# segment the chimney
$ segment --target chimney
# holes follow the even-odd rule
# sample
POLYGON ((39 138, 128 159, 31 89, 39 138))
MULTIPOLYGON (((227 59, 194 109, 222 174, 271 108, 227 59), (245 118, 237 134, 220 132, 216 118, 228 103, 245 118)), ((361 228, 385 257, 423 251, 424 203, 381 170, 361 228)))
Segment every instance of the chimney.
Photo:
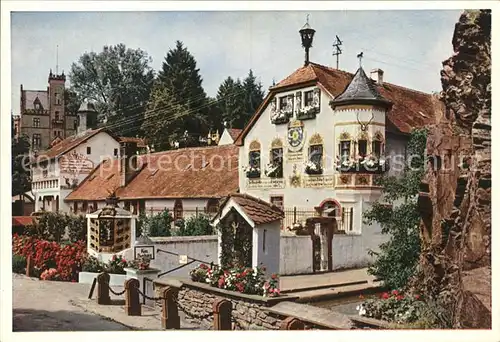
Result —
POLYGON ((383 85, 383 79, 384 71, 378 68, 371 70, 371 78, 377 82, 377 84, 382 85, 383 85))
POLYGON ((138 170, 137 155, 137 142, 120 142, 120 184, 122 187, 126 186, 135 175, 136 171, 138 170))

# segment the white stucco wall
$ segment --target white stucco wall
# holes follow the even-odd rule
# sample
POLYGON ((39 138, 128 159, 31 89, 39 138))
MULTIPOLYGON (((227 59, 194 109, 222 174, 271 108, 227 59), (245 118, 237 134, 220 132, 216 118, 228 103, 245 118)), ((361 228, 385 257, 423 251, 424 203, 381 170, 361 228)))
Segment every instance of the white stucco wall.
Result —
POLYGON ((307 273, 311 273, 313 271, 312 262, 312 244, 310 236, 303 236, 281 235, 280 258, 280 274, 283 275, 307 273))
MULTIPOLYGON (((35 186, 33 193, 35 196, 35 210, 40 210, 42 206, 38 197, 49 196, 59 196, 59 210, 65 212, 69 212, 69 204, 63 201, 72 189, 65 189, 66 185, 66 179, 76 179, 77 185, 102 161, 107 158, 113 158, 115 149, 119 149, 119 142, 106 132, 100 132, 86 141, 67 152, 56 160, 52 160, 47 167, 33 167, 33 182, 35 186), (86 160, 87 168, 82 169, 78 169, 74 172, 67 172, 61 169, 61 160, 74 153, 77 153, 86 160), (36 183, 47 180, 52 180, 56 181, 56 185, 50 188, 41 189, 37 187, 36 183), (87 147, 90 147, 90 154, 87 154, 87 147), (45 176, 43 172, 46 168, 47 172, 45 176), (90 169, 87 167, 91 165, 90 169)), ((55 211, 56 207, 55 203, 49 207, 45 206, 47 211, 55 211)))
POLYGON ((234 142, 227 129, 223 129, 225 130, 223 132, 218 143, 219 147, 221 145, 229 145, 234 143, 234 142))
POLYGON ((262 264, 266 267, 266 274, 269 275, 280 272, 280 230, 280 221, 256 226, 253 230, 253 241, 252 262, 254 267, 258 266, 262 264))

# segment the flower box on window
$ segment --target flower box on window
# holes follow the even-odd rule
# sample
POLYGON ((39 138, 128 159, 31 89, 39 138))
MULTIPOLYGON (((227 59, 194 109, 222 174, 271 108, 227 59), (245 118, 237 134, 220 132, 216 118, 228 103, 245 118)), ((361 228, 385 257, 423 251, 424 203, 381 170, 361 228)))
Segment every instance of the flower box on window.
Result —
POLYGON ((244 172, 246 173, 246 177, 249 178, 260 178, 261 174, 261 172, 260 168, 248 166, 249 167, 244 168, 244 172))
POLYGON ((359 157, 355 159, 345 159, 341 160, 337 157, 336 170, 340 172, 353 173, 382 173, 388 171, 389 166, 384 158, 378 158, 370 155, 363 157, 359 157))
POLYGON ((296 116, 298 120, 302 120, 315 119, 317 114, 319 113, 319 106, 315 107, 310 106, 306 106, 306 107, 299 109, 296 116))
POLYGON ((292 112, 280 111, 276 114, 276 115, 272 117, 272 120, 271 120, 273 124, 284 124, 288 123, 292 112))
POLYGON ((305 164, 305 173, 309 175, 318 175, 323 173, 323 170, 321 164, 310 161, 305 164))
POLYGON ((268 177, 273 178, 282 178, 282 168, 279 166, 281 165, 273 164, 268 164, 266 167, 265 171, 265 175, 268 177))

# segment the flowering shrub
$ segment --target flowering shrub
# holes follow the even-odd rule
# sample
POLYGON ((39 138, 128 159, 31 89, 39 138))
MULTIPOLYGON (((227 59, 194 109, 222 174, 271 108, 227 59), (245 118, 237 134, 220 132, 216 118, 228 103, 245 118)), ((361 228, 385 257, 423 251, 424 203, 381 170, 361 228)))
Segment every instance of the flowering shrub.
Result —
POLYGON ((316 162, 310 161, 309 161, 305 163, 305 173, 312 175, 316 174, 320 174, 323 172, 321 164, 316 162))
POLYGON ((149 269, 150 263, 150 258, 141 255, 139 258, 134 260, 128 264, 129 267, 140 270, 145 270, 149 269))
POLYGON ((81 242, 63 246, 57 243, 44 240, 40 240, 35 237, 29 236, 23 236, 13 235, 13 254, 25 257, 26 259, 31 258, 32 266, 35 272, 41 275, 45 273, 44 278, 56 279, 66 281, 76 281, 79 272, 81 271, 82 263, 86 255, 85 248, 85 244, 81 242), (50 276, 45 272, 51 269, 56 269, 58 276, 50 276))
POLYGON ((87 272, 99 273, 104 271, 106 267, 106 266, 103 262, 99 261, 96 257, 92 256, 87 256, 84 261, 82 265, 82 271, 87 272))
POLYGON ((422 316, 427 305, 419 295, 411 296, 406 296, 402 293, 394 289, 391 293, 386 292, 382 293, 378 299, 369 299, 356 307, 359 315, 401 324, 413 323, 419 320, 422 316))
POLYGON ((245 267, 231 267, 228 269, 212 268, 204 264, 202 264, 190 272, 191 279, 196 282, 204 282, 211 286, 233 291, 237 291, 241 293, 261 295, 265 297, 272 297, 280 295, 279 286, 279 279, 277 275, 273 274, 270 280, 266 280, 264 275, 265 267, 257 267, 253 268, 245 267))
POLYGON ((55 268, 51 268, 42 272, 41 276, 40 274, 40 279, 43 280, 59 280, 60 276, 55 268))
POLYGON ((336 157, 336 170, 346 172, 382 172, 388 170, 388 165, 387 167, 384 157, 378 158, 370 154, 366 156, 358 156, 354 159, 348 158, 339 158, 339 156, 336 157))
POLYGON ((255 178, 260 177, 261 171, 259 167, 248 165, 249 166, 243 167, 243 170, 246 174, 247 178, 255 178))
POLYGON ((118 255, 113 255, 107 266, 107 267, 106 271, 110 273, 119 274, 126 274, 125 270, 124 270, 128 265, 127 261, 125 259, 118 255))

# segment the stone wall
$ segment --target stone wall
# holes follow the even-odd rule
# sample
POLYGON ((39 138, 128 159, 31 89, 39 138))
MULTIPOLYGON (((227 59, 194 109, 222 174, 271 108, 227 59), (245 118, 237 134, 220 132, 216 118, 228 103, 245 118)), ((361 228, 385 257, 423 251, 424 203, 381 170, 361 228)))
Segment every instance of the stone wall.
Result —
POLYGON ((208 330, 213 329, 213 305, 215 301, 222 298, 231 301, 232 307, 233 330, 279 330, 283 320, 289 317, 295 317, 304 322, 306 330, 320 330, 352 329, 359 326, 353 324, 348 316, 326 309, 299 303, 295 303, 296 297, 284 295, 273 298, 265 298, 261 296, 243 294, 236 292, 215 288, 203 283, 193 282, 187 279, 169 279, 155 280, 154 285, 157 296, 165 286, 170 286, 178 288, 178 308, 180 313, 184 313, 187 321, 208 330))

